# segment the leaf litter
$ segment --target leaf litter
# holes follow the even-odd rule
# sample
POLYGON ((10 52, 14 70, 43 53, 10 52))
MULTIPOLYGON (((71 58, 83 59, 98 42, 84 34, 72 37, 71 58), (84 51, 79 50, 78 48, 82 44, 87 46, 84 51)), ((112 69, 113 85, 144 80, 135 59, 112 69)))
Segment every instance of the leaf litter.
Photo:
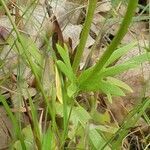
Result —
MULTIPOLYGON (((84 17, 83 17, 85 9, 87 2, 85 1, 82 2, 70 0, 66 1, 59 0, 57 1, 52 1, 51 5, 53 12, 52 16, 47 15, 45 6, 44 1, 40 1, 38 5, 37 3, 34 10, 34 6, 29 12, 28 10, 23 19, 24 25, 21 31, 26 36, 28 36, 35 40, 36 45, 40 48, 43 46, 44 41, 43 37, 46 33, 47 25, 50 20, 50 26, 57 34, 58 38, 61 37, 61 40, 68 44, 71 38, 71 43, 70 45, 71 49, 75 51, 80 39, 80 35, 83 25, 84 17), (57 29, 61 28, 62 32, 57 30, 57 29), (53 23, 57 20, 57 24, 53 23), (53 15, 55 16, 52 20, 53 15)), ((125 97, 113 98, 114 103, 111 104, 107 101, 105 96, 99 100, 100 105, 96 104, 97 110, 102 107, 105 113, 108 109, 110 116, 111 120, 109 124, 115 124, 120 125, 128 113, 138 102, 143 97, 149 97, 150 90, 148 84, 149 86, 149 71, 150 67, 149 63, 142 64, 140 68, 133 70, 128 71, 118 76, 118 78, 124 81, 129 84, 132 88, 134 92, 129 94, 125 97)), ((97 62, 95 61, 101 56, 108 45, 114 37, 119 25, 118 22, 114 22, 109 16, 112 11, 115 19, 122 19, 124 12, 122 9, 123 5, 120 5, 120 8, 116 10, 110 10, 113 9, 110 1, 104 0, 102 2, 98 2, 98 6, 95 12, 91 29, 86 45, 82 61, 80 65, 82 70, 84 65, 91 48, 95 41, 95 37, 99 35, 99 32, 101 32, 101 36, 92 55, 90 59, 93 64, 97 62)), ((17 90, 17 76, 16 69, 18 65, 18 54, 12 50, 12 48, 6 45, 7 46, 1 46, 1 60, 4 64, 0 71, 1 81, 1 86, 5 87, 5 90, 1 88, 1 93, 7 93, 7 99, 9 99, 15 109, 14 101, 18 101, 17 94, 14 94, 17 90), (11 74, 16 77, 16 81, 12 82, 11 74), (11 82, 12 86, 11 86, 6 82, 11 82), (7 74, 8 78, 4 79, 7 74), (11 93, 12 90, 14 93, 11 93)), ((133 23, 127 34, 124 38, 121 44, 123 45, 131 42, 137 40, 138 42, 137 46, 135 47, 117 62, 115 64, 120 64, 128 59, 141 54, 146 51, 149 45, 149 38, 146 20, 133 23)), ((21 96, 28 100, 28 94, 34 98, 38 92, 34 85, 28 83, 33 83, 34 79, 29 68, 25 68, 23 72, 23 79, 27 81, 25 86, 28 88, 29 94, 24 90, 21 96)), ((8 32, 3 34, 1 29, 0 32, 0 43, 3 39, 1 38, 11 32, 12 27, 9 21, 7 16, 1 10, 0 15, 0 28, 8 32)), ((47 85, 51 83, 49 79, 51 79, 50 72, 45 70, 46 71, 43 75, 43 79, 47 78, 44 84, 46 89, 50 90, 47 85)), ((136 126, 141 126, 141 129, 148 125, 142 117, 138 122, 136 126)), ((83 94, 80 103, 84 105, 83 107, 86 107, 85 102, 81 103, 84 97, 86 102, 88 99, 88 95, 83 94)), ((6 132, 3 131, 0 135, 4 137, 1 138, 8 138, 7 127, 5 128, 6 132)), ((23 5, 19 7, 21 15, 25 10, 27 6, 23 5)), ((8 117, 3 116, 6 121, 5 125, 11 125, 9 121, 8 117)), ((57 39, 54 37, 49 41, 52 42, 53 40, 54 46, 57 42, 57 39)), ((131 135, 129 139, 134 137, 139 132, 141 139, 142 133, 139 131, 135 134, 131 135)), ((0 144, 0 148, 7 146, 7 142, 0 144)), ((128 147, 131 143, 127 142, 133 142, 132 140, 126 140, 128 147)), ((10 7, 10 11, 14 11, 14 7, 10 7)), ((148 132, 149 128, 145 131, 148 132)), ((3 141, 9 141, 8 139, 3 141)), ((2 110, 4 108, 1 106, 2 110)), ((15 17, 12 18, 15 20, 15 17)), ((1 127, 3 128, 3 124, 1 127)))

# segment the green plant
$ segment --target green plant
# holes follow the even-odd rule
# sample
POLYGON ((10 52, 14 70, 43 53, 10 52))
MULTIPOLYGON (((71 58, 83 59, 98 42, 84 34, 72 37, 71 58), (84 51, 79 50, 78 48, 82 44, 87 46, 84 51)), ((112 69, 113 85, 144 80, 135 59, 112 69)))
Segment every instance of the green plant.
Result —
MULTIPOLYGON (((149 60, 150 54, 149 52, 134 57, 121 64, 111 65, 137 45, 137 42, 131 42, 130 44, 119 46, 121 41, 127 32, 130 24, 131 24, 137 5, 138 0, 129 0, 127 11, 118 31, 115 37, 102 56, 95 65, 85 70, 78 71, 79 66, 85 46, 89 32, 97 2, 97 0, 89 0, 88 11, 84 26, 81 34, 81 38, 74 58, 73 65, 71 63, 68 47, 64 44, 64 48, 58 44, 56 46, 61 59, 52 56, 48 58, 38 49, 30 37, 27 37, 20 33, 9 12, 4 0, 0 0, 1 4, 4 8, 13 27, 14 32, 16 33, 16 40, 14 36, 10 35, 7 40, 8 43, 18 55, 19 60, 22 65, 18 66, 18 71, 23 66, 30 68, 37 82, 37 89, 45 103, 45 128, 41 125, 43 125, 39 120, 38 111, 28 91, 28 87, 23 85, 22 82, 26 83, 22 78, 23 71, 20 71, 17 82, 20 95, 20 100, 24 100, 23 93, 23 87, 28 94, 28 98, 30 110, 28 108, 26 101, 24 101, 26 110, 30 124, 30 125, 21 130, 19 121, 15 115, 11 111, 4 97, 0 95, 0 98, 5 108, 13 123, 16 134, 14 135, 15 139, 12 145, 13 148, 18 149, 30 149, 36 148, 40 150, 53 149, 65 149, 65 145, 67 144, 68 148, 75 144, 76 148, 81 148, 85 149, 85 147, 95 149, 115 149, 119 148, 124 137, 128 134, 129 128, 133 126, 145 111, 149 104, 149 99, 147 99, 138 106, 133 109, 121 127, 107 127, 104 125, 96 125, 91 123, 97 116, 104 120, 102 124, 110 120, 107 113, 101 117, 95 108, 94 104, 89 112, 77 102, 76 97, 85 92, 100 92, 107 95, 108 100, 113 104, 113 96, 125 96, 125 91, 132 92, 133 90, 127 84, 122 81, 117 79, 115 76, 129 69, 137 67, 142 63, 149 60), (50 77, 50 80, 54 80, 56 83, 51 82, 47 92, 42 81, 44 72, 47 66, 47 65, 52 67, 51 73, 55 70, 55 79, 50 77), (107 138, 104 133, 107 132, 111 138, 107 138), (57 122, 57 117, 61 117, 62 121, 57 122), (52 59, 53 63, 49 64, 49 59, 52 59), (131 123, 130 121, 130 117, 134 117, 131 123), (77 136, 79 141, 80 142, 75 142, 77 136), (50 118, 50 122, 48 122, 48 118, 50 118), (67 143, 67 138, 70 141, 67 143), (30 145, 27 144, 30 140, 30 145), (96 117, 93 119, 94 114, 96 117), (56 101, 58 98, 59 102, 56 101), (87 143, 88 140, 90 144, 87 143)), ((90 100, 94 103, 96 97, 90 96, 90 100)), ((45 48, 45 54, 49 49, 48 44, 45 48)), ((115 5, 119 1, 115 1, 115 5)))
MULTIPOLYGON (((112 77, 125 71, 132 68, 136 67, 142 63, 142 62, 150 60, 149 59, 149 53, 146 53, 139 56, 137 56, 121 64, 109 67, 109 65, 116 61, 136 45, 136 43, 132 43, 126 46, 119 49, 116 49, 122 39, 127 31, 128 28, 134 14, 134 11, 136 7, 137 3, 137 1, 130 1, 129 4, 127 12, 118 32, 116 36, 106 50, 103 55, 96 64, 96 65, 82 72, 80 76, 79 77, 75 77, 69 59, 69 54, 67 54, 67 48, 63 49, 62 47, 58 46, 57 47, 60 54, 64 62, 60 61, 61 60, 57 61, 57 63, 59 68, 65 75, 69 80, 70 84, 68 87, 68 92, 69 90, 68 96, 71 97, 72 95, 77 93, 81 91, 101 91, 106 94, 107 94, 109 100, 112 101, 111 99, 111 95, 121 96, 125 95, 121 88, 123 88, 131 92, 131 88, 121 81, 118 80, 112 77)), ((80 50, 79 50, 81 55, 82 55, 80 50)), ((78 53, 78 49, 77 52, 75 53, 78 53)))

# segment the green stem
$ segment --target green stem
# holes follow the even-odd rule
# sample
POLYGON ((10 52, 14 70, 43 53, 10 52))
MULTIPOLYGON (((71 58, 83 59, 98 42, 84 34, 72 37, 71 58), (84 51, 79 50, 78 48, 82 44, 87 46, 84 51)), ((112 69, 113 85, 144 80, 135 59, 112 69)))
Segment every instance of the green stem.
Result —
MULTIPOLYGON (((38 75, 36 69, 35 71, 34 62, 33 64, 32 60, 29 55, 26 51, 24 47, 24 45, 20 34, 17 28, 17 27, 14 22, 9 11, 9 10, 6 5, 4 1, 5 0, 0 0, 0 1, 6 12, 11 23, 13 27, 14 32, 15 31, 17 38, 21 45, 24 51, 24 53, 31 69, 36 79, 37 83, 37 85, 39 89, 40 90, 43 97, 47 106, 48 106, 48 111, 49 109, 48 113, 49 111, 50 116, 52 116, 51 105, 50 107, 49 101, 45 93, 41 83, 40 80, 39 76, 38 75)), ((37 148, 40 150, 41 150, 41 142, 41 137, 38 137, 39 139, 40 144, 39 142, 37 145, 40 145, 40 147, 37 148)), ((16 46, 18 50, 19 53, 19 48, 16 46)), ((24 142, 23 140, 22 143, 24 142)), ((23 146, 25 147, 24 144, 23 146)))
POLYGON ((79 66, 83 53, 86 43, 90 29, 94 13, 95 7, 96 9, 97 0, 89 0, 88 10, 86 19, 85 20, 84 26, 82 31, 81 33, 81 37, 80 42, 77 48, 77 49, 73 63, 73 71, 76 72, 79 66))
POLYGON ((120 146, 123 140, 128 135, 129 131, 137 122, 144 113, 146 109, 150 106, 150 98, 146 98, 136 106, 135 107, 134 109, 130 111, 128 115, 124 121, 121 126, 115 134, 114 136, 109 139, 102 149, 102 150, 106 150, 105 149, 108 144, 111 144, 112 147, 110 148, 118 150, 117 149, 121 150, 120 149, 120 146))
POLYGON ((132 19, 133 17, 137 6, 138 0, 129 0, 127 11, 120 27, 120 28, 117 33, 115 37, 102 56, 98 61, 95 66, 93 70, 89 76, 83 81, 85 82, 87 81, 95 75, 99 73, 107 61, 120 43, 123 38, 127 32, 130 24, 132 21, 132 19))

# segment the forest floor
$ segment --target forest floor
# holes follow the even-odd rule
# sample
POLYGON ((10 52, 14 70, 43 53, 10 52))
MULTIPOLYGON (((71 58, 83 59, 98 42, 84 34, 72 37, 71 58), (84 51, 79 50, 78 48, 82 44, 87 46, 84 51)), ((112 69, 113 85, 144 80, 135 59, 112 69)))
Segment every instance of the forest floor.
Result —
MULTIPOLYGON (((72 54, 74 52, 80 41, 80 37, 86 15, 86 7, 88 3, 86 0, 53 0, 49 1, 51 11, 49 15, 46 8, 47 6, 43 0, 36 2, 21 0, 19 2, 13 0, 5 2, 9 9, 12 19, 15 23, 20 33, 24 35, 26 39, 23 41, 27 44, 30 38, 41 52, 44 48, 44 37, 46 36, 50 37, 49 42, 51 46, 49 47, 55 49, 57 40, 61 40, 68 45, 72 54), (54 30, 57 32, 58 36, 51 39, 51 36, 54 30)), ((23 129, 30 123, 27 113, 28 111, 25 105, 29 103, 29 95, 32 98, 39 113, 39 121, 42 125, 43 115, 45 107, 42 101, 42 97, 37 89, 34 76, 31 72, 31 68, 27 67, 18 53, 12 50, 13 49, 12 45, 6 44, 6 38, 10 33, 15 37, 14 28, 11 23, 7 13, 4 8, 0 6, 0 62, 1 66, 0 71, 0 91, 7 101, 13 113, 18 113, 22 115, 21 118, 18 114, 23 129), (20 99, 24 99, 21 102, 20 99)), ((150 65, 148 61, 147 62, 140 64, 137 68, 129 70, 115 76, 118 79, 126 83, 132 88, 133 92, 125 92, 126 96, 115 96, 112 98, 112 102, 109 102, 105 94, 98 92, 94 93, 94 96, 97 100, 96 111, 95 115, 93 129, 97 125, 113 127, 108 129, 113 133, 121 126, 129 112, 132 110, 146 98, 150 97, 150 65)), ((108 46, 114 38, 119 28, 121 22, 126 12, 127 4, 121 1, 117 1, 100 0, 97 4, 92 23, 84 51, 82 61, 80 64, 80 70, 82 70, 86 62, 88 62, 86 68, 90 67, 97 62, 99 58, 105 51, 108 46), (91 47, 95 46, 92 54, 90 55, 91 47)), ((140 0, 132 23, 127 33, 121 42, 119 47, 129 45, 130 50, 124 56, 119 58, 113 65, 118 65, 135 56, 141 55, 145 52, 149 52, 149 44, 150 40, 149 27, 149 21, 150 17, 148 1, 140 0), (135 45, 130 48, 130 44, 135 45)), ((150 148, 150 128, 150 106, 143 113, 134 126, 130 130, 122 142, 122 149, 141 150, 150 148)), ((8 149, 8 144, 11 140, 11 132, 13 124, 7 114, 2 103, 1 102, 0 111, 0 149, 8 149)), ((49 86, 53 83, 52 79, 53 74, 50 66, 45 66, 42 81, 45 90, 49 90, 49 86)), ((90 109, 89 102, 90 93, 84 93, 77 96, 76 100, 88 113, 90 109)), ((61 99, 57 94, 57 103, 62 104, 61 99)), ((83 148, 82 144, 78 141, 75 146, 83 148)), ((71 138, 74 132, 69 131, 71 138)), ((74 127, 70 125, 70 131, 74 127)), ((57 118, 59 123, 62 121, 57 118)), ((14 142, 15 147, 18 143, 14 142)))

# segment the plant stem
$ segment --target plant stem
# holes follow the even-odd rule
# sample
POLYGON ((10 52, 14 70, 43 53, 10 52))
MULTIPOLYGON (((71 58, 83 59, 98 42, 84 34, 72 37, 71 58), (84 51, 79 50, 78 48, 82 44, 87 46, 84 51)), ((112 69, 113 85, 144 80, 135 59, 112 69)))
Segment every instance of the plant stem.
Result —
POLYGON ((130 24, 132 21, 132 19, 133 17, 137 6, 138 0, 129 0, 127 11, 120 27, 115 37, 102 56, 98 61, 93 69, 93 70, 89 76, 83 81, 85 82, 99 73, 107 61, 120 43, 123 38, 127 32, 130 24))
MULTIPOLYGON (((8 8, 7 7, 4 1, 5 0, 0 0, 0 2, 4 8, 7 14, 11 24, 12 24, 13 28, 13 29, 15 32, 18 40, 24 51, 24 53, 31 69, 31 70, 33 73, 36 79, 37 83, 37 85, 43 97, 48 108, 48 113, 49 111, 50 116, 52 116, 52 113, 51 106, 50 106, 48 98, 45 93, 41 83, 40 80, 40 79, 34 66, 34 62, 33 64, 32 60, 29 55, 26 51, 24 46, 23 41, 19 32, 16 25, 15 24, 12 18, 8 8)), ((40 150, 41 150, 42 142, 41 144, 41 137, 38 137, 39 139, 40 144, 39 142, 37 145, 41 145, 37 148, 40 150)), ((17 46, 16 46, 18 50, 19 53, 19 50, 17 46)), ((23 143, 22 146, 24 146, 23 143)), ((24 142, 23 140, 22 142, 24 142)))
POLYGON ((103 147, 102 150, 105 150, 106 146, 111 143, 112 149, 116 149, 116 150, 120 149, 120 146, 123 140, 128 135, 129 131, 136 123, 140 118, 148 107, 149 107, 150 103, 150 98, 148 98, 150 97, 146 98, 141 102, 135 106, 133 110, 130 111, 130 112, 124 121, 121 126, 118 130, 113 137, 111 137, 103 147))
POLYGON ((81 33, 81 37, 80 42, 77 48, 77 49, 73 63, 73 70, 75 73, 78 69, 80 62, 80 61, 82 57, 83 53, 86 43, 90 29, 94 13, 95 7, 96 9, 97 0, 89 0, 88 8, 87 17, 86 17, 83 29, 81 33))

